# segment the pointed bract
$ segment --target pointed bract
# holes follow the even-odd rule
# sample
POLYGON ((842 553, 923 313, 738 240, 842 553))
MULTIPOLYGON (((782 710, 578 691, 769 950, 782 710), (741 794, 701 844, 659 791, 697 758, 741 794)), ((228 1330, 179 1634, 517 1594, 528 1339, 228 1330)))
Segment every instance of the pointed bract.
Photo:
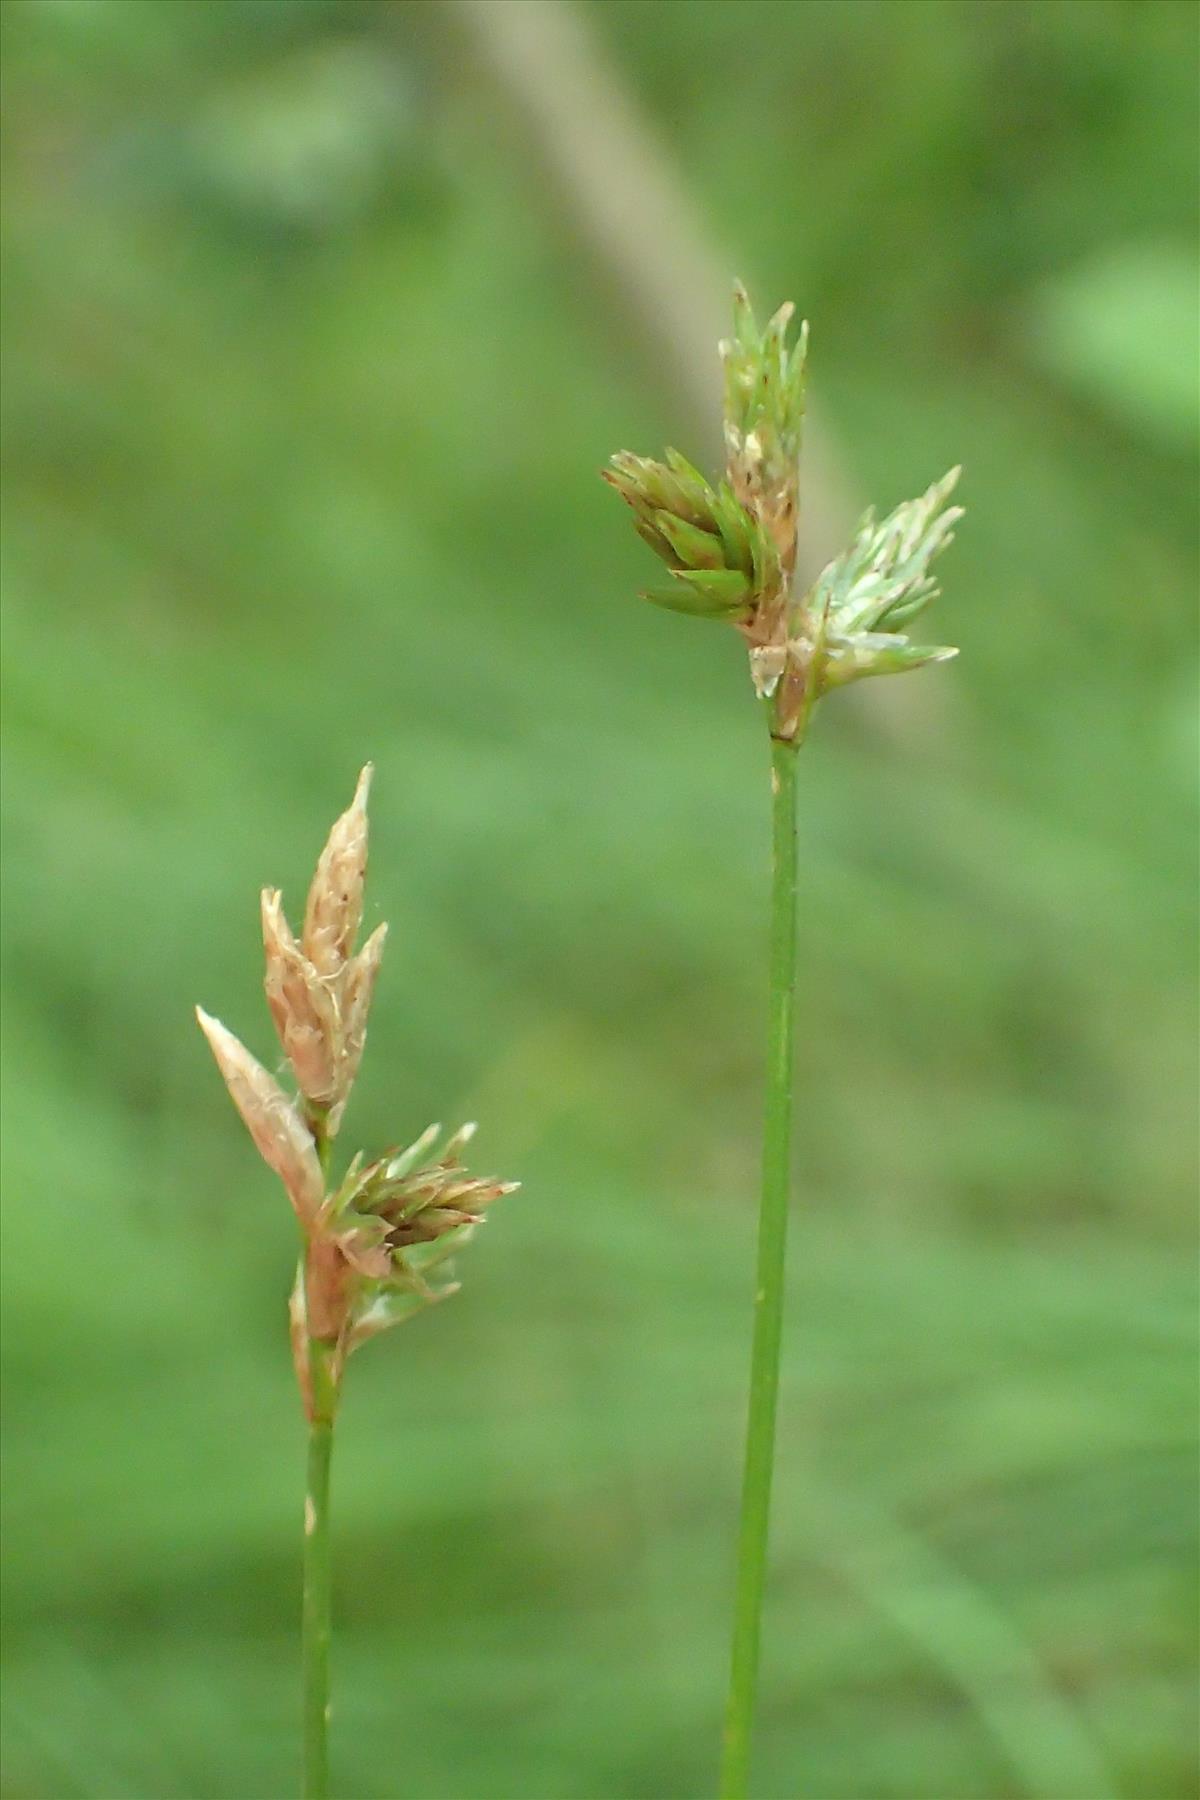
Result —
POLYGON ((822 693, 865 677, 908 671, 931 663, 949 661, 959 653, 955 648, 947 646, 919 646, 910 644, 906 637, 897 634, 863 633, 847 639, 830 638, 821 671, 822 693))

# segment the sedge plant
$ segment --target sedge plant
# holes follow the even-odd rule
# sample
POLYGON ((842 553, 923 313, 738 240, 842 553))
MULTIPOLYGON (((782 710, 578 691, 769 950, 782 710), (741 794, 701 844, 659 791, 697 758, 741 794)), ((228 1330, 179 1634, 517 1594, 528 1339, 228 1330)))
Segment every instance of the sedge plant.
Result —
POLYGON ((637 531, 666 565, 668 580, 643 596, 666 609, 732 625, 747 645, 752 685, 769 733, 773 824, 765 1113, 751 1361, 730 1670, 720 1781, 721 1800, 744 1800, 748 1790, 767 1556, 784 1302, 785 1251, 791 1188, 791 1137, 796 971, 796 774, 798 757, 817 701, 834 689, 870 676, 908 671, 956 655, 951 647, 912 643, 907 629, 939 591, 929 566, 950 541, 962 509, 947 504, 960 471, 953 469, 918 498, 905 502, 881 521, 868 511, 851 545, 803 592, 796 583, 800 448, 805 396, 807 325, 789 342, 793 306, 785 303, 760 330, 743 286, 735 285, 733 336, 719 346, 725 375, 725 471, 714 484, 673 449, 660 461, 620 451, 603 476, 631 507, 637 531))
POLYGON ((443 1142, 442 1127, 433 1124, 405 1149, 393 1148, 369 1161, 357 1153, 338 1178, 332 1174, 334 1142, 363 1055, 369 1010, 388 928, 381 923, 357 952, 367 860, 369 765, 361 773, 352 804, 332 828, 311 884, 299 939, 292 934, 278 889, 264 889, 261 897, 266 999, 298 1092, 293 1098, 226 1027, 197 1007, 197 1016, 231 1096, 262 1158, 281 1179, 300 1226, 301 1250, 289 1307, 292 1354, 308 1429, 307 1479, 304 1506, 302 1637, 304 1796, 309 1800, 327 1797, 331 1613, 330 1466, 339 1398, 348 1356, 365 1341, 456 1291, 448 1261, 481 1223, 487 1206, 518 1184, 469 1176, 460 1158, 475 1129, 467 1124, 443 1142))

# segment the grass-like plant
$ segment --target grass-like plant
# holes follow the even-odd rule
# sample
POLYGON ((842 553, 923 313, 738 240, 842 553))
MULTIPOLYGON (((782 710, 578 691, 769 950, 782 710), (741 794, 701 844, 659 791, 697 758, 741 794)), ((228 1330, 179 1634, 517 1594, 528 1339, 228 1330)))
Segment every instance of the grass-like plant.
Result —
POLYGON ((333 1144, 363 1054, 369 1009, 388 928, 381 923, 356 954, 366 872, 370 765, 361 773, 352 805, 336 822, 317 864, 298 941, 288 925, 279 890, 265 889, 261 896, 267 1002, 300 1094, 293 1100, 232 1033, 199 1008, 196 1013, 231 1095, 261 1155, 282 1181, 300 1224, 302 1249, 290 1303, 291 1347, 308 1426, 308 1460, 304 1515, 302 1638, 304 1787, 305 1800, 325 1800, 328 1790, 329 1659, 331 1630, 330 1465, 338 1402, 347 1358, 362 1342, 457 1290, 447 1263, 482 1220, 486 1206, 518 1184, 468 1176, 459 1158, 475 1128, 466 1124, 440 1146, 441 1126, 431 1126, 405 1149, 390 1149, 368 1163, 357 1153, 339 1180, 330 1179, 333 1144))
POLYGON ((670 581, 643 596, 669 609, 731 624, 748 644, 751 679, 770 733, 773 831, 766 1092, 753 1335, 731 1660, 720 1789, 723 1800, 743 1800, 748 1791, 774 1458, 790 1187, 796 969, 796 764, 813 708, 825 692, 865 677, 905 671, 954 656, 952 647, 913 644, 906 629, 938 592, 929 565, 950 540, 962 508, 947 506, 957 469, 879 522, 868 512, 849 548, 828 565, 807 592, 795 591, 800 459, 808 327, 789 345, 790 302, 760 331, 743 286, 735 285, 733 337, 720 345, 725 375, 726 473, 714 486, 674 449, 661 462, 621 451, 603 476, 632 507, 638 532, 666 564, 670 581))

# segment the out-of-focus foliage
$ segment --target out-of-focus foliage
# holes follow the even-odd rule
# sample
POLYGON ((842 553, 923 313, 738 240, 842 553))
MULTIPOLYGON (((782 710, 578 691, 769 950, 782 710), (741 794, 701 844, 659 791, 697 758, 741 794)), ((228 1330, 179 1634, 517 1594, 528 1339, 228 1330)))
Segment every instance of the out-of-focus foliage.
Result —
MULTIPOLYGON (((294 1791, 300 1433, 283 1325, 294 1241, 212 1071, 189 1009, 200 998, 269 1056, 258 974, 257 888, 297 889, 356 768, 374 758, 372 914, 393 924, 351 1136, 479 1114, 490 1161, 526 1184, 476 1246, 465 1293, 357 1362, 339 1448, 336 1769, 347 1796, 664 1798, 709 1791, 724 1667, 752 1260, 767 795, 764 750, 738 644, 633 602, 645 556, 594 476, 611 446, 677 438, 669 401, 646 393, 488 95, 441 45, 444 9, 231 0, 9 0, 2 15, 6 200, 5 1793, 15 1800, 244 1800, 294 1791)), ((862 494, 885 510, 959 459, 969 516, 943 566, 942 624, 961 660, 820 723, 803 755, 801 1154, 758 1787, 771 1796, 1174 1800, 1194 1791, 1193 1104, 1194 329, 1183 307, 1194 207, 1194 14, 1177 3, 614 4, 592 20, 763 304, 793 295, 813 323, 811 382, 862 494)))

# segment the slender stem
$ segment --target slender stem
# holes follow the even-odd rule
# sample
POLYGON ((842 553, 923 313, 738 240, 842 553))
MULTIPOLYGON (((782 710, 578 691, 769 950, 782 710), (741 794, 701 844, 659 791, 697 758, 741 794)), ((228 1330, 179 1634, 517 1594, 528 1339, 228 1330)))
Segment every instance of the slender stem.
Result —
POLYGON ((304 1800, 326 1800, 328 1789, 329 1670, 331 1629, 330 1474, 336 1395, 332 1372, 333 1346, 324 1340, 309 1338, 309 1358, 313 1395, 313 1415, 309 1423, 306 1496, 305 1500, 302 1633, 304 1753, 304 1800))
POLYGON ((766 1567, 780 1360, 789 1193, 793 1061, 796 910, 796 745, 772 738, 773 854, 766 1100, 752 1351, 729 1692, 726 1710, 720 1800, 745 1800, 748 1790, 751 1737, 757 1684, 762 1607, 766 1567))
MULTIPOLYGON (((336 1342, 309 1334, 307 1339, 308 1409, 309 1427, 304 1525, 302 1637, 304 1800, 328 1800, 328 1729, 330 1714, 330 1651, 332 1620, 332 1588, 330 1534, 330 1469, 338 1392, 336 1369, 336 1342)), ((323 1113, 309 1117, 323 1175, 328 1177, 332 1145, 323 1113)), ((308 1256, 301 1264, 300 1280, 306 1280, 308 1256)), ((306 1317, 311 1317, 306 1300, 306 1317)))

